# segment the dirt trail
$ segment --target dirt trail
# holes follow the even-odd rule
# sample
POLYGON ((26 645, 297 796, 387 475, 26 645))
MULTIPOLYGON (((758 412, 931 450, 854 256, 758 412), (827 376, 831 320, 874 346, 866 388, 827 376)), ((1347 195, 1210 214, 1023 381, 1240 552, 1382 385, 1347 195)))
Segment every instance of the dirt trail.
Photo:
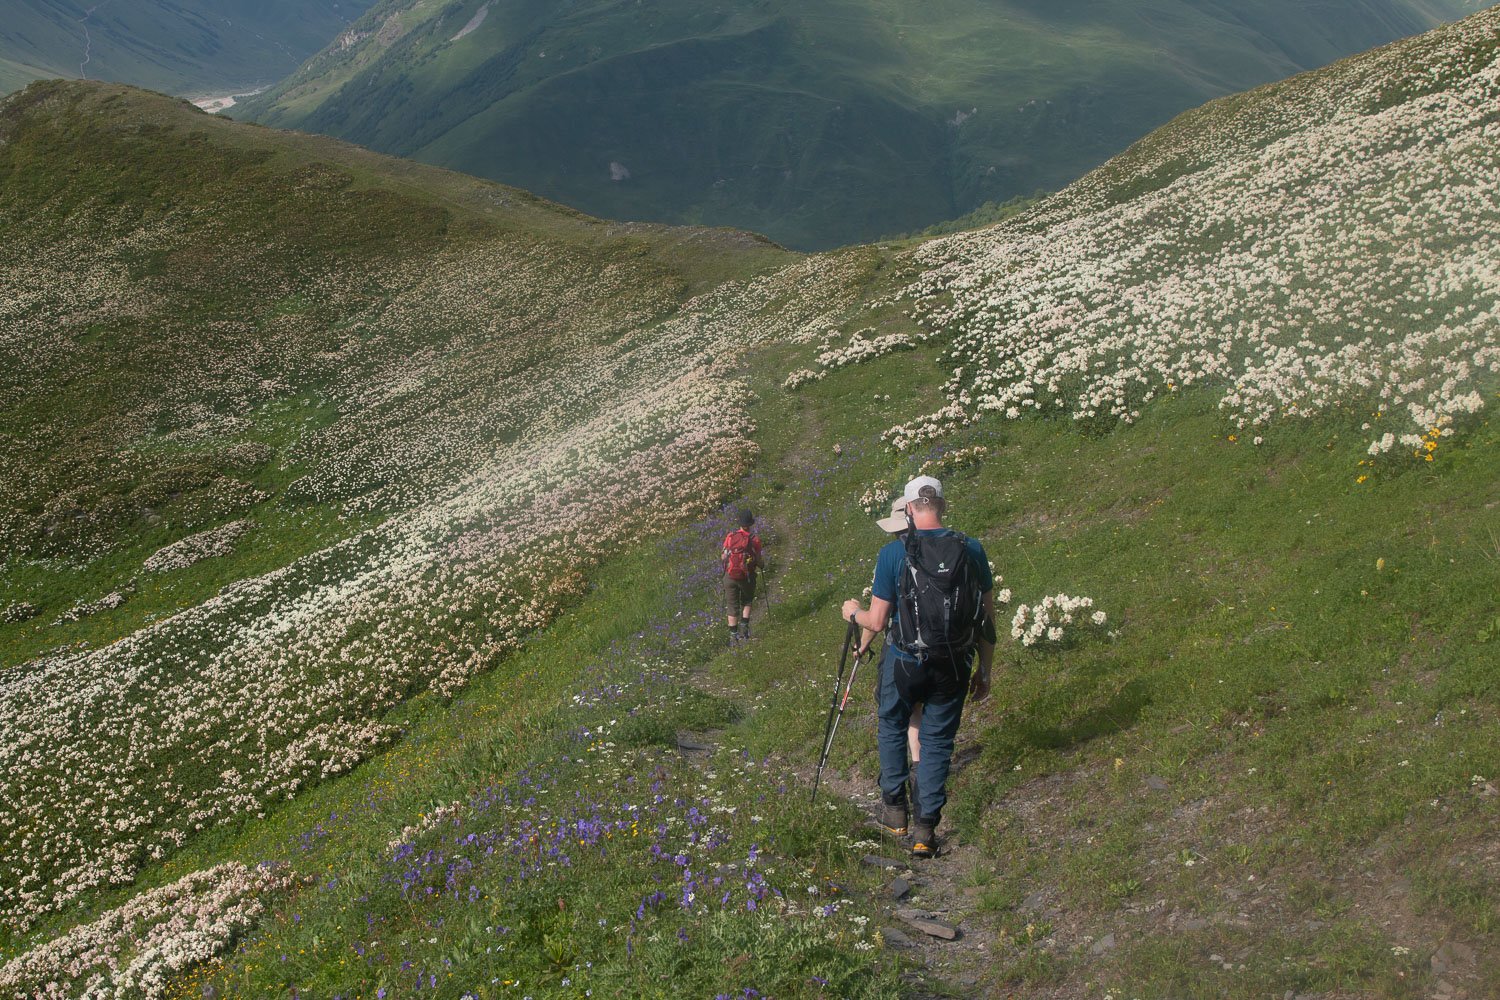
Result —
MULTIPOLYGON (((869 815, 869 838, 880 846, 864 856, 863 863, 882 872, 882 886, 873 900, 884 915, 880 929, 887 948, 903 962, 907 1000, 925 1000, 937 997, 996 995, 990 984, 998 932, 976 914, 983 883, 992 861, 975 846, 965 843, 951 828, 940 827, 940 853, 930 860, 911 857, 911 837, 897 838, 886 833, 873 822, 877 775, 862 773, 857 766, 847 775, 826 768, 821 777, 820 795, 845 798, 869 815)), ((843 718, 839 739, 871 739, 875 723, 873 698, 869 696, 878 660, 860 665, 857 690, 843 718)), ((773 551, 794 552, 811 543, 794 517, 772 519, 768 544, 773 551)), ((718 733, 679 733, 679 750, 690 760, 706 760, 717 746, 718 733)), ((689 678, 696 687, 714 696, 743 702, 747 694, 700 668, 689 678)), ((972 725, 959 730, 952 773, 955 777, 979 752, 972 725)), ((813 787, 816 761, 793 760, 786 763, 807 788, 813 787)), ((767 574, 770 592, 761 617, 762 624, 782 598, 774 574, 767 574)), ((792 465, 811 474, 819 456, 802 449, 791 455, 792 465)), ((809 425, 807 440, 816 440, 817 429, 809 425)), ((872 558, 879 536, 872 535, 872 558)))

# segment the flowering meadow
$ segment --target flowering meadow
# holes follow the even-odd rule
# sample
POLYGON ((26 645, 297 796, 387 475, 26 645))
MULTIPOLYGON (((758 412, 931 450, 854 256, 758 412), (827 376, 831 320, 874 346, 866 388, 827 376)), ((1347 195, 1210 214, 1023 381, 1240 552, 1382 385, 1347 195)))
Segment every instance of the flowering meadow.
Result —
POLYGON ((608 659, 584 672, 585 687, 570 696, 569 725, 509 781, 477 788, 467 796, 435 807, 390 839, 371 868, 326 881, 296 903, 300 918, 253 935, 223 964, 217 981, 248 993, 296 990, 307 995, 476 997, 501 995, 668 996, 694 982, 717 982, 722 996, 786 994, 880 995, 866 958, 880 943, 866 906, 847 896, 850 885, 843 877, 782 853, 809 818, 804 787, 789 780, 785 761, 726 746, 687 763, 660 726, 699 701, 680 662, 640 654, 666 640, 686 641, 711 618, 701 613, 692 621, 613 648, 608 659))
MULTIPOLYGON (((495 394, 497 406, 524 401, 535 407, 516 438, 482 463, 474 455, 483 422, 436 416, 402 422, 399 434, 369 432, 370 448, 390 449, 385 458, 351 446, 357 460, 321 441, 332 455, 293 488, 350 497, 354 509, 378 502, 349 483, 377 473, 387 481, 378 503, 408 508, 379 525, 265 575, 238 581, 222 593, 101 649, 59 653, 11 668, 0 691, 0 715, 11 738, 0 751, 7 815, 1 856, 12 876, 0 889, 0 914, 19 928, 94 887, 128 883, 142 862, 161 857, 196 831, 247 813, 348 768, 395 735, 377 720, 384 711, 422 689, 449 695, 548 620, 581 585, 580 571, 661 516, 690 514, 727 489, 753 456, 741 385, 707 370, 729 332, 690 312, 676 321, 636 333, 558 366, 534 393, 495 394), (442 472, 461 457, 469 471, 455 480, 442 472)), ((429 405, 452 372, 440 363, 420 373, 437 384, 422 395, 429 405)), ((378 401, 355 409, 354 423, 379 421, 383 407, 378 401)), ((489 371, 482 358, 459 373, 475 384, 489 371)))
POLYGON ((1067 416, 1088 429, 1135 422, 1152 400, 1200 385, 1216 395, 1232 427, 1260 436, 1283 420, 1333 414, 1359 427, 1387 462, 1427 456, 1422 439, 1432 431, 1443 438, 1472 426, 1500 381, 1500 120, 1500 16, 1486 11, 1421 38, 1189 113, 1029 214, 995 227, 932 241, 913 252, 923 271, 897 298, 922 327, 949 336, 947 406, 889 428, 886 440, 900 452, 992 413, 1012 420, 1027 414, 1067 416))
MULTIPOLYGON (((1492 13, 1184 117, 1092 176, 1000 226, 900 249, 799 258, 731 233, 600 223, 504 189, 305 138, 283 138, 120 88, 44 83, 0 105, 0 986, 18 996, 170 996, 174 982, 213 993, 352 997, 670 995, 683 975, 707 995, 890 995, 894 965, 849 859, 878 847, 854 833, 859 819, 846 802, 807 807, 781 742, 815 731, 830 670, 818 646, 837 598, 860 592, 893 486, 919 470, 957 485, 959 526, 984 537, 1017 603, 1007 652, 1013 675, 970 772, 956 771, 954 825, 1014 854, 1016 884, 1039 862, 1000 796, 1066 755, 1199 692, 1184 671, 1211 656, 1275 666, 1232 678, 1206 722, 1216 753, 1271 753, 1239 746, 1243 731, 1393 689, 1349 666, 1314 693, 1284 698, 1272 683, 1356 648, 1354 638, 1304 639, 1268 587, 1283 567, 1249 546, 1166 556, 1179 540, 1232 537, 1231 499, 1136 536, 1182 483, 1131 468, 1127 490, 1106 482, 1106 431, 1184 412, 1195 439, 1274 445, 1294 418, 1354 433, 1366 480, 1408 461, 1439 472, 1484 436, 1500 371, 1500 15, 1492 13), (169 869, 175 859, 358 786, 355 770, 411 748, 403 709, 454 710, 509 664, 528 662, 511 702, 567 692, 405 791, 349 854, 318 823, 262 866, 263 854, 169 869), (744 490, 781 507, 791 539, 776 579, 777 649, 741 648, 722 664, 709 626, 717 617, 713 547, 744 490), (552 662, 523 661, 598 579, 692 520, 652 555, 686 579, 636 639, 552 662), (738 726, 741 712, 700 671, 740 687, 755 708, 722 744, 689 762, 676 749, 681 730, 738 726), (1202 627, 1165 659, 1130 650, 1140 605, 1162 600, 1157 632, 1202 627), (1235 576, 1212 601, 1170 589, 1235 576), (1074 639, 1121 625, 1123 639, 1079 644, 1074 639), (1116 680, 1109 657, 1147 666, 1116 680)), ((1390 787, 1337 771, 1364 743, 1308 759, 1313 770, 1369 783, 1360 808, 1420 789, 1442 804, 1487 707, 1463 673, 1422 782, 1390 787)), ((1425 599, 1361 548, 1359 570, 1327 554, 1361 643, 1425 599)), ((1088 951, 1083 925, 993 938, 1006 946, 1003 987, 1088 951)), ((1334 517, 1298 507, 1276 539, 1297 538, 1309 552, 1334 517)), ((1369 658, 1370 670, 1400 669, 1391 649, 1465 647, 1422 637, 1417 624, 1369 658)), ((1383 812, 1317 813, 1328 837, 1391 823, 1383 812)), ((1335 779, 1277 778, 1291 805, 1311 812, 1335 779)), ((1117 898, 1178 890, 1147 867, 1120 877, 1117 898)), ((833 763, 841 781, 869 762, 846 743, 833 763)), ((1135 776, 1131 748, 1088 782, 1135 776)), ((1048 875, 1082 897, 1101 887, 1053 866, 1048 875)), ((1429 608, 1426 619, 1467 629, 1469 612, 1429 608)), ((1273 770, 1261 757, 1236 779, 1248 786, 1273 770)))
POLYGON ((287 886, 288 878, 268 866, 254 871, 232 862, 189 875, 168 886, 151 890, 91 921, 0 967, 0 990, 14 991, 17 996, 54 998, 164 995, 171 976, 217 955, 253 925, 266 910, 265 899, 287 886))
MULTIPOLYGON (((451 799, 371 781, 284 846, 288 860, 257 869, 256 906, 241 908, 241 870, 210 871, 148 893, 14 961, 0 972, 0 983, 25 995, 53 982, 58 996, 80 995, 92 976, 98 996, 179 996, 163 987, 163 974, 220 955, 188 980, 190 995, 410 996, 590 995, 679 996, 688 982, 716 985, 706 994, 891 996, 872 960, 881 943, 850 860, 876 843, 847 836, 818 845, 816 827, 841 809, 825 801, 814 810, 784 755, 755 756, 728 743, 689 760, 676 748, 679 728, 724 725, 737 717, 732 706, 695 688, 692 667, 717 647, 710 597, 718 581, 713 546, 731 517, 714 517, 694 526, 680 555, 695 568, 684 576, 664 563, 659 572, 675 584, 649 601, 667 610, 567 677, 519 683, 528 742, 472 726, 465 738, 439 749, 466 790, 451 799), (371 853, 351 858, 330 851, 354 830, 371 853), (371 837, 411 802, 427 802, 384 835, 371 837), (495 754, 515 763, 494 774, 495 754), (123 938, 121 927, 156 930, 123 938), (270 906, 275 916, 249 923, 270 906)), ((630 606, 630 599, 606 594, 599 601, 630 606)))
MULTIPOLYGON (((756 279, 757 257, 739 268, 749 277, 690 294, 673 254, 734 255, 707 235, 620 231, 525 202, 518 218, 539 228, 466 236, 434 249, 430 207, 363 197, 413 226, 412 259, 385 245, 355 255, 343 244, 315 254, 313 239, 363 239, 349 208, 311 200, 350 183, 345 169, 318 162, 291 172, 291 189, 246 187, 201 222, 193 199, 219 196, 186 189, 160 218, 136 219, 86 189, 56 228, 22 225, 4 252, 6 400, 38 399, 16 411, 9 433, 39 450, 72 439, 88 444, 72 463, 48 466, 52 482, 8 474, 2 488, 16 501, 3 527, 22 554, 17 579, 54 565, 90 581, 89 567, 128 564, 132 530, 171 540, 143 550, 117 590, 70 604, 52 626, 130 608, 137 581, 184 578, 206 560, 232 566, 236 550, 297 509, 332 508, 351 526, 333 541, 162 614, 159 607, 105 645, 64 645, 0 672, 0 923, 19 933, 96 891, 123 886, 204 829, 263 815, 269 805, 352 767, 400 734, 381 717, 422 691, 449 698, 581 594, 586 569, 627 541, 715 505, 754 459, 747 390, 724 363, 747 345, 819 327, 854 299, 837 266, 793 267, 756 279), (211 245, 251 267, 238 318, 178 306, 216 293, 220 263, 192 256, 211 245), (280 232, 281 257, 255 242, 259 199, 306 202, 327 228, 280 232), (83 355, 79 377, 121 389, 76 407, 45 407, 80 338, 108 334, 99 350, 83 355), (140 254, 162 254, 175 284, 133 275, 140 254), (288 430, 279 415, 289 400, 318 417, 288 430), (110 494, 111 481, 150 483, 156 469, 161 486, 110 494), (162 362, 143 369, 136 349, 162 362)), ((43 149, 78 120, 61 109, 135 101, 137 112, 196 141, 232 126, 108 89, 34 90, 7 107, 10 148, 43 149)), ((146 184, 113 163, 154 150, 128 135, 102 137, 97 185, 146 184)), ((20 190, 6 206, 12 220, 27 207, 20 190)))

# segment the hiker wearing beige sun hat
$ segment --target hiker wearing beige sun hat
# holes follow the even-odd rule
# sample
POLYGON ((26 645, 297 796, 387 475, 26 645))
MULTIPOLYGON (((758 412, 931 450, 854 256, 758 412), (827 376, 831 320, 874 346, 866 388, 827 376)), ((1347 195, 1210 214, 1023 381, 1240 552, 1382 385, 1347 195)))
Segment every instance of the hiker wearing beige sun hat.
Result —
POLYGON ((907 483, 891 516, 877 522, 883 529, 903 533, 880 549, 868 609, 853 599, 844 603, 841 616, 867 630, 866 636, 889 629, 879 676, 878 701, 881 800, 877 812, 880 825, 893 834, 904 835, 914 806, 912 854, 930 858, 937 850, 935 830, 946 802, 946 783, 965 699, 986 697, 994 648, 992 574, 982 544, 943 525, 946 504, 940 480, 920 475, 907 483), (917 705, 924 706, 918 727, 919 756, 913 765, 908 759, 908 729, 917 705), (913 768, 917 771, 916 803, 908 802, 907 779, 913 768))
MULTIPOLYGON (((919 789, 916 774, 920 760, 920 727, 924 706, 919 702, 914 706, 907 725, 907 745, 911 771, 908 788, 908 802, 913 803, 919 801, 919 789)), ((875 524, 886 533, 901 538, 912 525, 906 514, 907 501, 903 495, 892 500, 889 516, 878 519, 875 524)), ((865 655, 877 634, 865 628, 858 651, 860 656, 865 655)))

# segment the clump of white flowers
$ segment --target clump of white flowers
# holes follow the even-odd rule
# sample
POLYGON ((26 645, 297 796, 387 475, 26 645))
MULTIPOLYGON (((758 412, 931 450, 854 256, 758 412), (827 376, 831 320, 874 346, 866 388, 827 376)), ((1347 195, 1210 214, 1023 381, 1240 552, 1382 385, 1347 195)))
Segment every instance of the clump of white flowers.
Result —
POLYGON ((7 995, 47 998, 164 998, 171 975, 221 954, 263 914, 268 896, 293 882, 286 870, 264 866, 250 868, 235 861, 205 871, 195 872, 171 884, 150 891, 0 966, 0 990, 7 995))
POLYGON ((874 483, 865 489, 858 499, 858 505, 862 511, 871 516, 883 516, 888 513, 888 506, 894 494, 891 486, 883 480, 874 483))
POLYGON ((27 621, 37 616, 41 612, 33 603, 23 602, 14 602, 0 609, 0 624, 13 624, 27 621))
POLYGON ((897 351, 913 349, 916 345, 909 334, 898 333, 874 337, 866 337, 874 330, 865 330, 852 334, 847 344, 841 347, 824 349, 815 359, 818 366, 825 369, 833 369, 863 362, 897 351))
POLYGON ((1027 647, 1043 644, 1058 645, 1074 639, 1088 632, 1103 629, 1108 621, 1106 613, 1095 609, 1092 598, 1059 593, 1045 597, 1034 605, 1022 604, 1018 606, 1012 619, 1011 637, 1027 647))
POLYGON ((787 376, 783 384, 783 389, 794 390, 811 382, 820 381, 827 376, 827 371, 817 371, 802 369, 793 372, 787 376))
POLYGON ((1004 588, 999 586, 1004 580, 1003 576, 994 572, 994 563, 990 560, 989 565, 992 574, 994 587, 993 593, 995 605, 1007 605, 1011 602, 1013 595, 1011 588, 1004 588))
POLYGON ((865 330, 853 333, 845 345, 838 347, 829 346, 830 335, 825 335, 820 352, 815 359, 817 369, 803 369, 792 372, 783 383, 784 389, 793 390, 809 383, 823 380, 832 371, 842 367, 869 361, 893 352, 913 349, 917 345, 911 334, 899 333, 867 338, 874 330, 865 330))
POLYGON ((221 557, 232 553, 236 544, 253 526, 253 521, 246 519, 240 519, 215 528, 188 536, 158 550, 145 560, 142 569, 147 572, 164 572, 187 567, 206 559, 221 557))
POLYGON ((54 625, 76 622, 84 618, 101 612, 115 609, 123 605, 128 599, 127 595, 120 591, 115 591, 93 601, 79 602, 53 620, 54 625))
POLYGON ((387 843, 387 851, 395 852, 402 847, 413 843, 418 837, 441 824, 458 816, 462 808, 462 803, 455 800, 446 804, 442 804, 421 815, 417 823, 408 825, 396 836, 387 843))
POLYGON ((989 448, 981 444, 969 447, 952 450, 922 464, 918 470, 918 475, 933 475, 938 477, 980 464, 989 456, 989 448))

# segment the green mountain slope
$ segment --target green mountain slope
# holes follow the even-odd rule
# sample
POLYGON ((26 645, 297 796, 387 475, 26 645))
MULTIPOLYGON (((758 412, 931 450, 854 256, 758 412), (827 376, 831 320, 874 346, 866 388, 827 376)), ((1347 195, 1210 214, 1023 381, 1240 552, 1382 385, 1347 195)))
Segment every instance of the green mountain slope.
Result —
POLYGON ((169 0, 106 0, 97 4, 64 0, 19 0, 9 4, 0 25, 0 93, 12 91, 37 78, 58 77, 114 80, 186 96, 267 86, 292 70, 367 9, 371 0, 314 0, 310 2, 246 2, 242 0, 211 0, 186 6, 169 0))
POLYGON ((804 258, 742 233, 600 222, 514 190, 340 145, 212 118, 172 100, 103 84, 38 84, 0 106, 0 512, 0 989, 22 996, 116 986, 127 996, 906 996, 912 988, 1017 996, 1478 996, 1500 976, 1493 821, 1500 756, 1495 571, 1500 533, 1500 268, 1500 14, 1487 10, 1450 27, 1188 113, 1072 187, 986 230, 804 258), (843 635, 834 609, 866 585, 888 492, 922 470, 950 485, 955 525, 983 540, 1002 577, 1001 684, 967 712, 938 859, 916 871, 903 904, 872 857, 904 855, 865 823, 875 768, 865 667, 815 805, 807 799, 843 635), (725 650, 715 556, 740 502, 759 511, 774 562, 752 644, 725 650), (936 913, 963 931, 951 945, 917 942, 898 905, 936 913), (1039 617, 1056 594, 1090 598, 1104 621, 1039 617))
POLYGON ((1420 30, 1473 9, 1470 4, 1382 0, 1316 5, 1277 0, 1229 4, 1207 0, 1041 5, 950 0, 917 6, 886 0, 740 3, 710 7, 681 0, 641 4, 386 0, 299 71, 242 109, 241 115, 274 125, 324 132, 377 149, 516 184, 605 217, 732 225, 766 233, 786 245, 812 249, 923 229, 993 201, 1060 188, 1180 111, 1216 96, 1287 76, 1420 30))

